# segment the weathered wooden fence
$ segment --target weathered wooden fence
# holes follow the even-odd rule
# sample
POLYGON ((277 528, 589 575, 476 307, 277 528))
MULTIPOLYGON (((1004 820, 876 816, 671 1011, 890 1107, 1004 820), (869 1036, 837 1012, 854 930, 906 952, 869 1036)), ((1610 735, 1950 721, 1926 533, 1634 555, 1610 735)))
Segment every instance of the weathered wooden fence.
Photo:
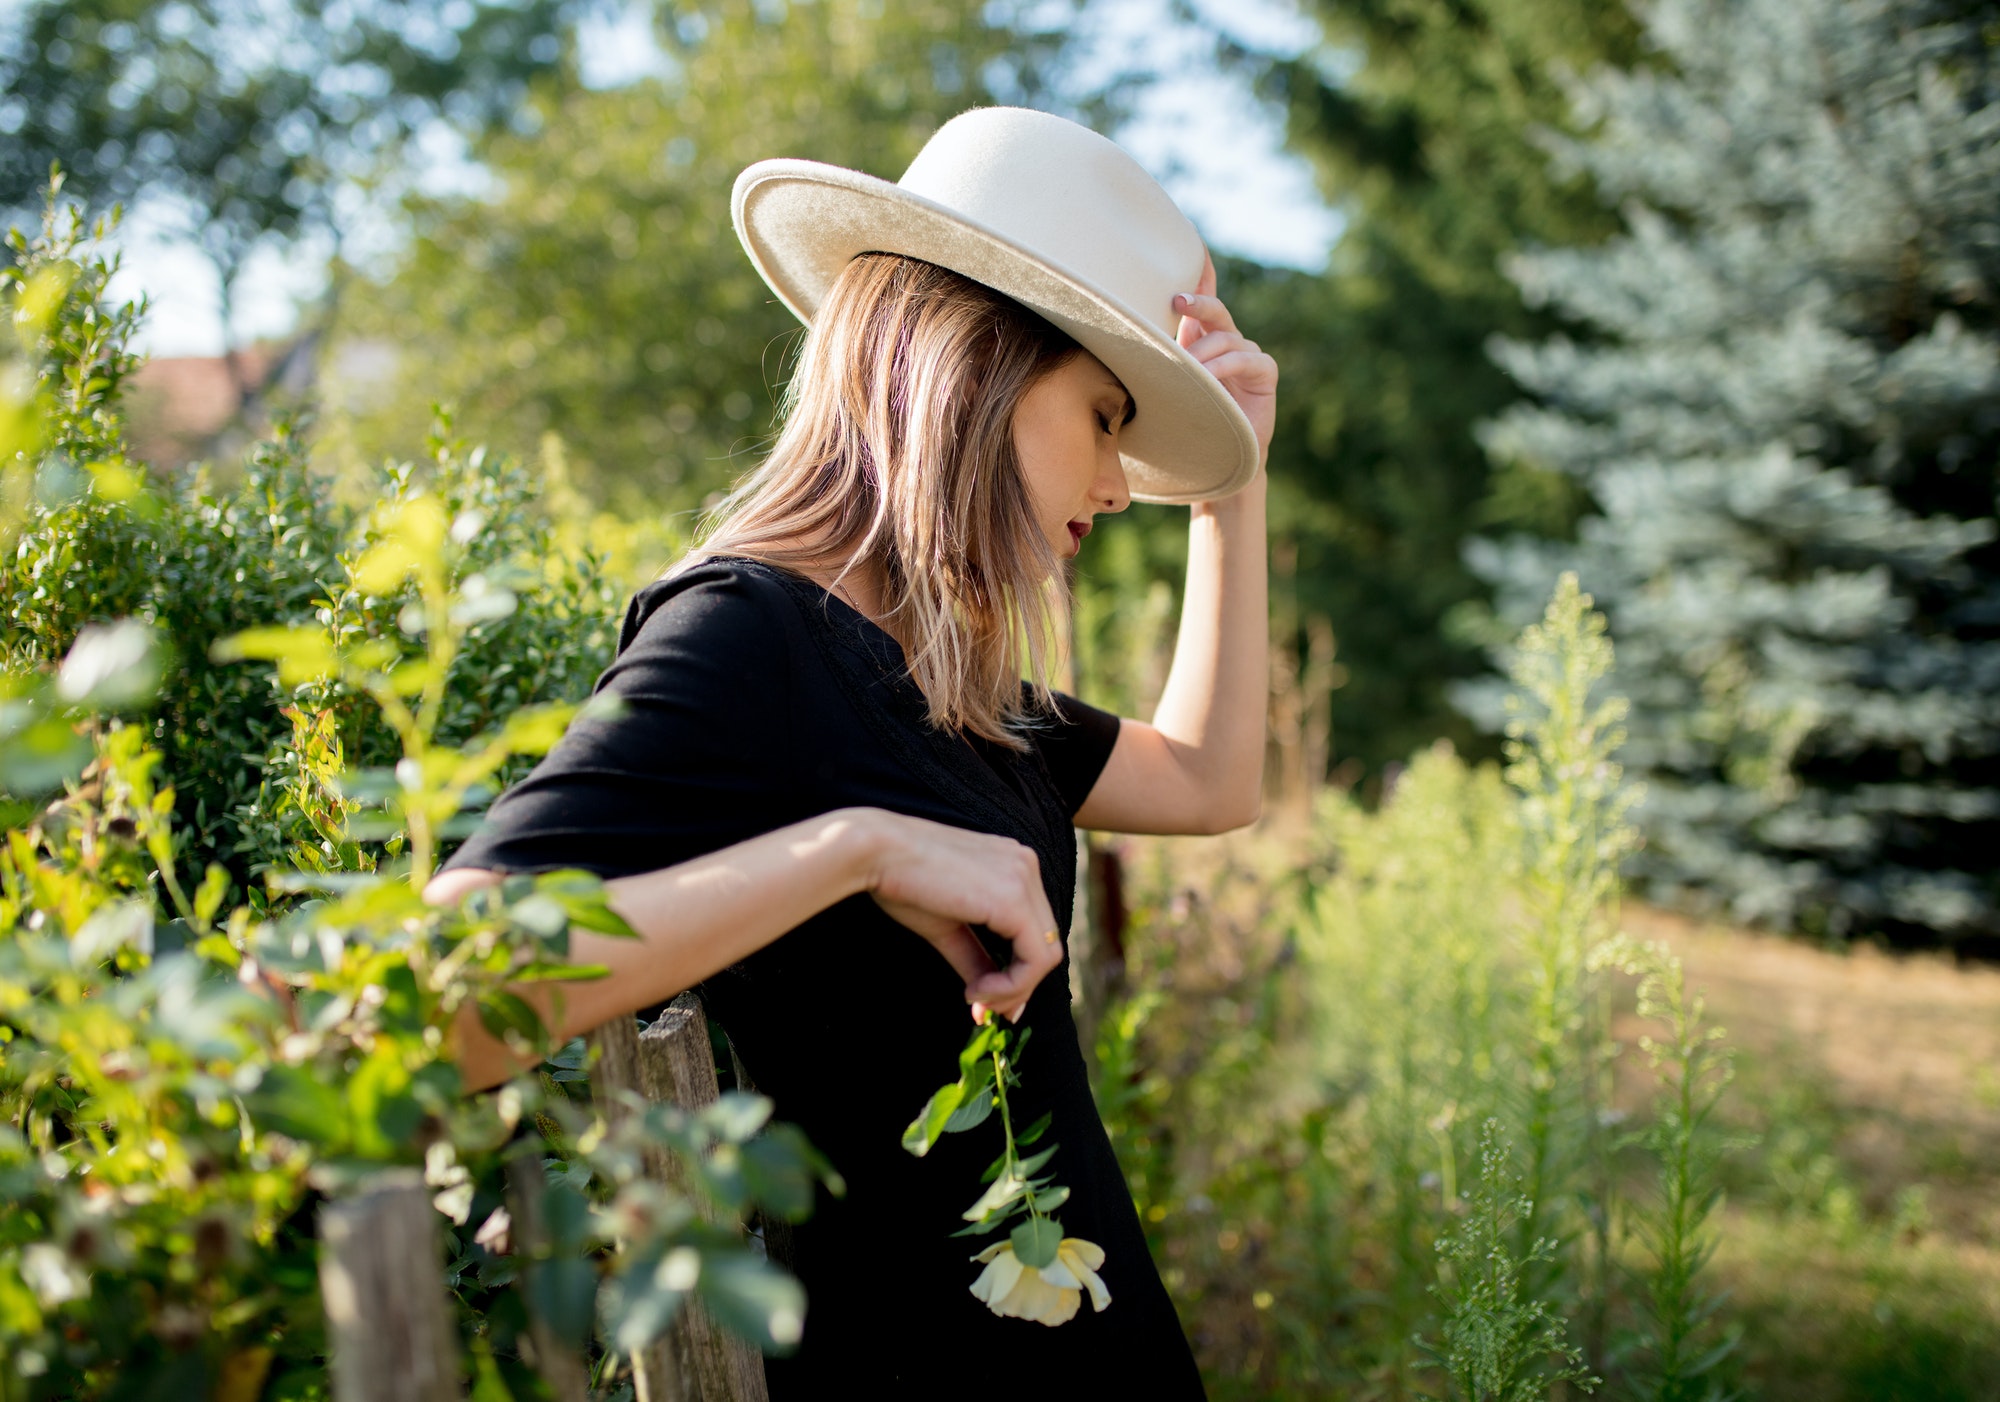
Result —
MULTIPOLYGON (((321 1267, 336 1402, 461 1402, 458 1335, 440 1271, 441 1243, 430 1193, 416 1169, 383 1173, 362 1192, 325 1205, 320 1215, 321 1267)), ((623 1089, 693 1109, 716 1101, 719 1090, 707 1019, 696 994, 677 997, 657 1021, 640 1030, 634 1019, 618 1018, 590 1036, 597 1058, 591 1074, 593 1087, 623 1089)), ((637 1402, 768 1402, 762 1359, 755 1346, 722 1329, 691 1296, 668 1331, 635 1362, 637 1402)), ((589 1390, 585 1359, 538 1320, 530 1309, 536 1367, 558 1402, 586 1402, 589 1390)), ((511 1169, 508 1194, 514 1252, 531 1254, 543 1234, 540 1160, 524 1160, 511 1169)), ((664 1153, 648 1160, 647 1172, 701 1203, 680 1162, 664 1153)), ((789 1231, 782 1223, 759 1223, 768 1255, 789 1264, 789 1231)), ((750 1088, 737 1064, 738 1085, 750 1088)))

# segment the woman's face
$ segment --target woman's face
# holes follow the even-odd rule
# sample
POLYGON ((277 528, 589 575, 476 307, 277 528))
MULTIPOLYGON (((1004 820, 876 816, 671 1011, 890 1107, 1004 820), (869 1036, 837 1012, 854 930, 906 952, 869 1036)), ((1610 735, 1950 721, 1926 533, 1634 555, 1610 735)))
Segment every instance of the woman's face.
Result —
POLYGON ((1119 434, 1131 410, 1131 400, 1119 380, 1093 355, 1081 351, 1031 386, 1017 406, 1013 426, 1014 442, 1039 524, 1058 558, 1074 557, 1097 512, 1121 512, 1131 501, 1119 451, 1119 434))

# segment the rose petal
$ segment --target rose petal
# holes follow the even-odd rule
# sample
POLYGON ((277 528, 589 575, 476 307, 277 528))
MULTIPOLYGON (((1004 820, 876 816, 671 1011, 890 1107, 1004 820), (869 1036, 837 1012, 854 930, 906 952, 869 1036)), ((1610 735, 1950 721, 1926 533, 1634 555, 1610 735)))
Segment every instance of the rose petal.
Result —
POLYGON ((1014 1289, 1023 1271, 1022 1265, 1012 1251, 995 1256, 970 1288, 974 1295, 996 1310, 1001 1308, 1001 1303, 1014 1289))
POLYGON ((992 1261, 1001 1251, 1011 1251, 1011 1243, 1004 1239, 993 1244, 968 1259, 982 1263, 992 1261))
POLYGON ((1078 1290, 1082 1289, 1082 1281, 1059 1256, 1057 1260, 1039 1269, 1039 1273, 1046 1282, 1059 1288, 1078 1290))
POLYGON ((1064 1289, 1057 1291, 1057 1300, 1055 1306, 1039 1316, 1039 1322, 1050 1327, 1058 1326, 1072 1319, 1079 1312, 1081 1297, 1080 1291, 1064 1289))
POLYGON ((1085 1268, 1078 1267, 1077 1272, 1090 1293, 1094 1310, 1100 1312, 1111 1303, 1111 1296, 1108 1288, 1096 1273, 1085 1268))
POLYGON ((1105 1254, 1102 1248, 1096 1244, 1085 1239, 1077 1238, 1065 1238, 1059 1243, 1058 1254, 1059 1258, 1065 1254, 1071 1255, 1079 1259, 1084 1267, 1094 1271, 1101 1268, 1105 1259, 1105 1254))
POLYGON ((1047 1317, 1060 1312, 1063 1292, 1043 1281, 1037 1272, 1023 1270, 1012 1290, 993 1307, 997 1312, 1014 1317, 1049 1322, 1047 1317))
POLYGON ((1092 1243, 1075 1239, 1065 1239, 1058 1248, 1058 1262, 1069 1269, 1090 1292, 1094 1310, 1101 1311, 1112 1301, 1110 1293, 1092 1266, 1103 1264, 1104 1252, 1092 1243), (1085 1252, 1075 1249, 1079 1247, 1088 1248, 1088 1255, 1095 1255, 1096 1261, 1089 1261, 1085 1252))

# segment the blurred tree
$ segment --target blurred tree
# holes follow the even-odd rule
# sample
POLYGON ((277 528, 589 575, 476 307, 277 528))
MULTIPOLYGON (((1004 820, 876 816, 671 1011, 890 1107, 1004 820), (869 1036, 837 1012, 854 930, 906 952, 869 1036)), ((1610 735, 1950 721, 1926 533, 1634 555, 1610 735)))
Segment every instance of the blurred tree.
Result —
POLYGON ((441 5, 415 0, 30 0, 0 25, 0 211, 19 213, 38 203, 52 162, 61 162, 102 205, 144 194, 173 196, 186 204, 195 239, 219 270, 225 306, 246 256, 261 239, 331 229, 331 203, 339 179, 371 174, 414 133, 441 119, 472 136, 503 124, 517 112, 529 79, 559 69, 568 50, 567 23, 589 0, 458 0, 441 5))
POLYGON ((1500 587, 1503 612, 1528 613, 1560 568, 1576 566, 1611 618, 1634 707, 1627 763, 1650 775, 1642 872, 1660 895, 1698 896, 1744 918, 1828 933, 2000 943, 2000 534, 1994 520, 2000 472, 2000 66, 1989 4, 1954 0, 1662 0, 1647 11, 1647 34, 1675 73, 1603 71, 1580 89, 1577 116, 1594 134, 1558 150, 1623 209, 1624 233, 1599 247, 1523 255, 1512 269, 1530 304, 1555 308, 1598 338, 1506 342, 1498 358, 1538 399, 1503 414, 1485 435, 1495 461, 1560 473, 1586 490, 1596 510, 1572 543, 1520 539, 1474 552, 1480 573, 1500 587))
POLYGON ((941 121, 978 103, 1033 96, 1060 32, 1012 26, 1007 6, 967 6, 952 0, 818 0, 810 5, 717 0, 675 10, 661 31, 671 73, 611 91, 539 91, 530 105, 533 130, 497 135, 478 151, 496 178, 491 198, 413 202, 416 239, 387 283, 355 293, 341 335, 390 347, 423 370, 417 390, 395 391, 357 416, 356 440, 365 452, 427 418, 429 397, 450 398, 505 445, 531 452, 545 432, 561 435, 581 486, 600 500, 687 509, 727 483, 768 424, 797 324, 759 280, 730 227, 729 197, 736 172, 758 158, 787 155, 826 160, 894 179, 941 121))
POLYGON ((1326 276, 1238 267, 1231 280, 1241 320, 1284 365, 1286 386, 1271 467, 1280 492, 1277 531, 1294 536, 1300 616, 1331 619, 1347 680, 1333 695, 1332 756, 1379 768, 1442 734, 1473 750, 1484 743, 1445 698, 1449 679, 1482 670, 1478 651, 1449 629, 1453 609, 1481 591, 1460 557, 1468 533, 1497 522, 1561 528, 1575 512, 1568 491, 1544 474, 1489 469, 1471 428, 1510 400, 1514 390, 1485 352, 1491 335, 1538 327, 1498 268, 1505 254, 1530 242, 1576 243, 1610 232, 1611 222, 1582 181, 1549 171, 1535 134, 1566 119, 1559 72, 1631 53, 1634 25, 1624 6, 1589 0, 1300 0, 1323 28, 1324 42, 1294 59, 1230 51, 1260 72, 1263 90, 1284 105, 1291 147, 1313 162, 1328 198, 1351 218, 1326 276))

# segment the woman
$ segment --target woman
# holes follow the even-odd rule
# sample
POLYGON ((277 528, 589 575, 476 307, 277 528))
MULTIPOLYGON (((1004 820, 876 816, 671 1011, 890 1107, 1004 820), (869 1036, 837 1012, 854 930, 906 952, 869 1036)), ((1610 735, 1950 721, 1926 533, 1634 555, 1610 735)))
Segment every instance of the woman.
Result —
MULTIPOLYGON (((617 659, 599 684, 625 703, 615 717, 582 721, 495 809, 431 891, 441 901, 508 871, 579 865, 599 872, 640 942, 573 935, 574 957, 611 967, 611 977, 565 989, 559 1036, 655 1005, 696 984, 757 1083, 841 1170, 849 1192, 796 1231, 795 1263, 811 1304, 800 1352, 769 1367, 773 1397, 994 1395, 1026 1386, 1054 1396, 1200 1397, 1201 1386, 1088 1090, 1063 976, 1074 872, 1073 825, 1129 832, 1205 834, 1248 823, 1259 807, 1266 680, 1263 458, 1270 432, 1277 367, 1234 329, 1198 236, 1165 195, 1118 147, 1060 118, 984 108, 941 128, 898 185, 798 160, 759 163, 737 182, 736 225, 761 273, 810 326, 771 454, 726 504, 701 548, 632 601, 617 659), (971 1003, 1041 1031, 1024 1060, 1016 1116, 1052 1114, 1066 1233, 1101 1245, 1112 1304, 1055 1328, 994 1315, 970 1294, 972 1242, 951 1236, 995 1146, 978 1132, 949 1136, 922 1161, 900 1149, 901 1129, 955 1066, 971 1003), (1064 569, 1099 513, 1121 511, 1133 496, 1192 502, 1188 575, 1176 659, 1153 723, 1121 720, 1046 688, 1064 569)), ((512 1070, 506 1053, 469 1020, 460 1028, 459 1059, 476 1085, 512 1070)))

